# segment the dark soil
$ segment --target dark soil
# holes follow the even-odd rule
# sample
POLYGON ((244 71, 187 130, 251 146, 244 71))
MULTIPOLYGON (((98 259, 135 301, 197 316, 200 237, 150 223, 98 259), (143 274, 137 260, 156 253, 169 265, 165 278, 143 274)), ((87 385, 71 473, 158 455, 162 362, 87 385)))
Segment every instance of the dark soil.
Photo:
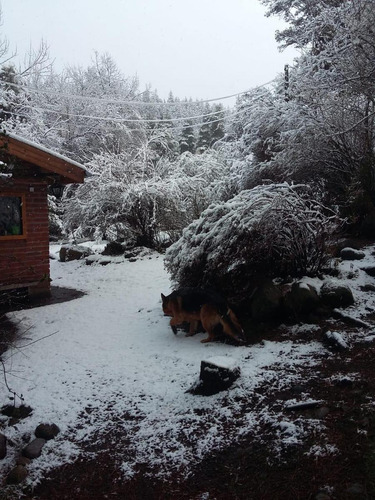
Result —
POLYGON ((12 311, 37 307, 74 300, 83 296, 84 292, 70 288, 55 286, 51 286, 51 292, 50 296, 44 297, 38 297, 32 298, 28 296, 27 289, 18 289, 6 292, 0 292, 0 317, 6 313, 12 311))

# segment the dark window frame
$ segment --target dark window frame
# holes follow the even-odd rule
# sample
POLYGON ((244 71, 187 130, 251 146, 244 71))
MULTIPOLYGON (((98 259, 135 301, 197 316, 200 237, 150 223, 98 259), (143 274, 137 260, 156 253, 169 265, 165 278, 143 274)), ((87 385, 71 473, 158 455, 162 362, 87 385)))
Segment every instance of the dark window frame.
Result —
POLYGON ((26 209, 26 197, 24 193, 19 193, 15 192, 10 193, 8 192, 0 193, 0 197, 21 198, 21 212, 22 234, 13 235, 7 234, 9 235, 0 235, 0 241, 13 240, 19 240, 27 238, 27 232, 26 209))

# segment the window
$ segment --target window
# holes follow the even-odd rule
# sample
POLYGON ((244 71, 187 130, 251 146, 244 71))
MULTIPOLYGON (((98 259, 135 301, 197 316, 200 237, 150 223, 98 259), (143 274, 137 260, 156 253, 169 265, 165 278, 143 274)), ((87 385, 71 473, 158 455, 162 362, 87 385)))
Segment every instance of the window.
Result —
POLYGON ((24 195, 18 195, 0 195, 0 239, 18 239, 26 237, 25 222, 25 208, 24 195))

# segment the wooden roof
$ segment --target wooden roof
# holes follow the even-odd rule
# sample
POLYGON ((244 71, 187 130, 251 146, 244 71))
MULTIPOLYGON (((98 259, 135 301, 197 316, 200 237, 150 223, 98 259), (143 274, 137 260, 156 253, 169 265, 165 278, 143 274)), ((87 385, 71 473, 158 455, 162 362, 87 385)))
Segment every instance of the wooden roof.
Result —
POLYGON ((53 182, 52 177, 59 180, 62 184, 73 183, 83 183, 85 177, 88 173, 83 166, 76 162, 34 143, 13 134, 0 134, 0 159, 9 160, 9 157, 15 157, 25 165, 31 164, 37 166, 42 174, 46 174, 48 180, 48 174, 51 174, 51 182, 53 182))

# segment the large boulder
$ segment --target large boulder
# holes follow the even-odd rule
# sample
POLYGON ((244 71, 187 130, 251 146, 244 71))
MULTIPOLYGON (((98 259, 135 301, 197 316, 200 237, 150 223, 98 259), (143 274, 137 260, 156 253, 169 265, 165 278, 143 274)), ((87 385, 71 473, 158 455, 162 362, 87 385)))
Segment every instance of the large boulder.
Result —
POLYGON ((30 459, 34 459, 39 457, 41 455, 42 449, 46 442, 46 440, 41 438, 36 438, 30 442, 22 451, 22 455, 30 459))
POLYGON ((341 284, 335 282, 330 280, 326 280, 323 284, 320 290, 320 297, 323 304, 333 309, 338 308, 344 308, 354 304, 354 298, 351 290, 348 286, 341 284))
POLYGON ((15 485, 19 484, 25 480, 28 474, 27 470, 24 466, 20 465, 16 465, 9 473, 6 479, 6 483, 9 485, 15 485))
POLYGON ((342 260, 361 260, 365 257, 365 253, 363 251, 348 247, 344 248, 340 251, 340 256, 342 260))
POLYGON ((125 247, 121 242, 113 241, 108 243, 107 243, 103 251, 102 250, 102 255, 115 256, 123 255, 125 251, 125 247))
POLYGON ((41 438, 46 440, 50 440, 55 438, 60 431, 59 427, 55 424, 49 424, 43 423, 38 425, 35 431, 35 435, 37 438, 41 438))
POLYGON ((259 321, 271 320, 276 319, 280 314, 282 295, 281 291, 270 279, 266 279, 255 288, 250 305, 250 311, 252 319, 259 321))
POLYGON ((316 289, 311 285, 304 282, 295 282, 288 293, 284 296, 284 310, 287 315, 297 317, 305 316, 315 311, 320 306, 320 300, 316 289))
POLYGON ((61 262, 63 262, 82 259, 88 256, 93 254, 92 250, 88 247, 79 245, 65 245, 60 248, 59 258, 61 262))
POLYGON ((372 277, 375 277, 375 266, 371 265, 370 266, 366 266, 361 268, 362 270, 366 272, 366 274, 367 274, 372 277))

